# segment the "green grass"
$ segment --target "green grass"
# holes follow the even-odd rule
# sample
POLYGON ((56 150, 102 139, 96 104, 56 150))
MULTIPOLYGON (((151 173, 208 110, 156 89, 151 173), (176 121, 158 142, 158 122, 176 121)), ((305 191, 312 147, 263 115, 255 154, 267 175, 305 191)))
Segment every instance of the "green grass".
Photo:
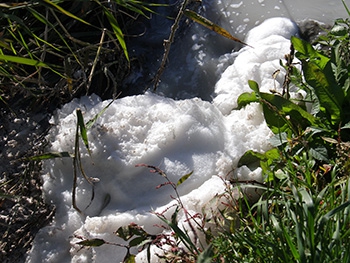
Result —
POLYGON ((126 44, 126 32, 138 16, 149 17, 153 8, 158 4, 134 0, 118 1, 81 0, 77 1, 63 0, 42 0, 38 1, 14 1, 0 4, 0 23, 1 27, 0 44, 0 100, 12 105, 21 98, 21 103, 31 104, 37 108, 40 104, 58 106, 76 97, 87 94, 95 93, 105 98, 115 97, 120 92, 122 79, 128 74, 130 63, 129 53, 126 44))

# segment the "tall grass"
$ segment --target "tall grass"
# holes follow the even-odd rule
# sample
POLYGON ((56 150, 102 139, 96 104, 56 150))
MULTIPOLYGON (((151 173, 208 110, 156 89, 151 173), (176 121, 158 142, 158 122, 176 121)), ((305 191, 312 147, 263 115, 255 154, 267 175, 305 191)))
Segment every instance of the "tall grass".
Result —
POLYGON ((94 92, 105 98, 110 98, 116 95, 121 86, 121 81, 129 72, 129 55, 126 44, 125 34, 129 25, 139 16, 149 16, 152 11, 153 4, 135 0, 119 1, 120 0, 109 1, 87 0, 89 1, 41 0, 37 1, 14 1, 0 4, 0 24, 1 28, 0 41, 0 98, 4 101, 14 103, 21 97, 25 103, 27 98, 31 98, 27 102, 35 103, 38 107, 38 102, 43 103, 59 104, 67 101, 74 97, 94 92))

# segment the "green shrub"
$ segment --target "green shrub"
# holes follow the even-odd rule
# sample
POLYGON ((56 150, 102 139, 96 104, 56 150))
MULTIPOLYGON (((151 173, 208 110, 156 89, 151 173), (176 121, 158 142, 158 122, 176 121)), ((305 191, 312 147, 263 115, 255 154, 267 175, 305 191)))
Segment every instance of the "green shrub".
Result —
POLYGON ((286 70, 286 74, 283 94, 271 94, 260 92, 258 84, 249 80, 249 85, 253 92, 242 94, 238 99, 239 108, 256 101, 261 104, 267 125, 275 135, 270 142, 276 147, 263 154, 249 151, 240 159, 239 165, 249 165, 259 161, 266 178, 266 187, 258 202, 252 205, 246 198, 239 201, 239 209, 240 225, 238 229, 222 227, 219 235, 212 237, 213 260, 217 262, 350 262, 350 156, 349 152, 350 148, 350 95, 349 91, 350 69, 350 23, 348 19, 338 19, 330 31, 319 39, 317 46, 323 48, 317 48, 301 39, 292 36, 290 54, 286 55, 286 62, 281 64, 286 70), (289 94, 289 84, 304 90, 307 94, 303 101, 292 99, 289 94), (298 70, 293 61, 294 57, 298 58, 301 64, 301 71, 298 70), (306 110, 305 103, 311 104, 311 110, 306 110))

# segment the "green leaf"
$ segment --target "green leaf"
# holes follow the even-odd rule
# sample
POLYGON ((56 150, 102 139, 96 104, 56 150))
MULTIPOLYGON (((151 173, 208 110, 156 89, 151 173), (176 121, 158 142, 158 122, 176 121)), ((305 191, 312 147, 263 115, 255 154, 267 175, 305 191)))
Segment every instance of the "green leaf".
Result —
POLYGON ((322 69, 324 69, 328 63, 329 63, 330 59, 314 49, 312 45, 306 41, 293 36, 291 39, 291 41, 294 47, 297 51, 296 56, 298 58, 302 61, 307 60, 309 60, 316 64, 316 65, 322 69))
POLYGON ((325 215, 319 219, 318 223, 317 234, 322 234, 323 228, 334 215, 350 207, 350 200, 338 206, 330 211, 325 215))
POLYGON ((211 243, 203 252, 199 255, 197 260, 196 263, 212 263, 212 258, 214 255, 214 253, 213 248, 211 243))
POLYGON ((88 139, 87 134, 87 130, 84 121, 83 116, 81 111, 82 110, 78 108, 76 111, 77 115, 77 124, 80 129, 80 134, 84 143, 84 144, 90 155, 91 155, 89 147, 88 139))
POLYGON ((272 165, 274 161, 278 160, 280 157, 280 153, 278 149, 274 148, 269 150, 264 153, 261 153, 255 152, 251 150, 246 151, 242 157, 240 159, 238 163, 238 167, 245 165, 247 166, 254 165, 258 162, 260 163, 260 167, 262 168, 263 174, 268 175, 267 181, 268 180, 273 180, 274 176, 271 169, 271 165, 272 165))
POLYGON ((181 177, 178 181, 176 185, 179 186, 180 185, 190 177, 193 173, 193 171, 191 171, 191 172, 181 177))
POLYGON ((115 100, 113 100, 109 102, 102 110, 86 123, 86 129, 90 129, 96 121, 108 108, 114 101, 115 100))
POLYGON ((344 100, 344 93, 335 80, 334 73, 332 69, 330 59, 314 49, 310 43, 295 37, 292 37, 292 44, 297 51, 296 55, 302 62, 303 73, 306 81, 312 88, 318 99, 321 110, 322 106, 330 116, 328 117, 333 125, 337 125, 341 119, 342 111, 342 104, 344 100))
POLYGON ((131 254, 128 252, 123 261, 123 263, 135 263, 135 260, 136 256, 132 254, 131 254))
POLYGON ((253 102, 259 102, 259 99, 257 97, 255 92, 251 92, 251 93, 246 92, 244 93, 243 93, 238 97, 237 102, 238 105, 237 109, 240 109, 253 102))
POLYGON ((288 135, 284 132, 276 134, 274 136, 270 138, 270 142, 274 147, 278 147, 288 142, 288 135))
POLYGON ((134 247, 139 245, 145 241, 146 239, 147 241, 147 237, 143 236, 139 236, 137 237, 136 237, 133 239, 129 241, 129 245, 130 247, 134 247))
POLYGON ((252 80, 248 80, 248 84, 251 89, 256 93, 259 94, 260 92, 259 93, 259 88, 258 83, 252 80))
POLYGON ((337 84, 334 78, 330 65, 326 67, 323 72, 316 64, 309 62, 303 61, 303 70, 305 79, 309 85, 313 87, 315 93, 318 98, 321 107, 324 107, 330 115, 330 121, 334 124, 338 124, 341 119, 342 108, 342 104, 344 99, 344 95, 341 89, 337 84))
POLYGON ((181 240, 188 250, 194 252, 198 253, 199 252, 197 248, 193 243, 191 239, 188 234, 181 230, 178 226, 176 220, 177 215, 178 211, 178 207, 173 214, 172 217, 172 221, 170 221, 167 219, 163 217, 159 217, 162 221, 168 225, 174 232, 177 237, 181 240))
POLYGON ((138 225, 132 223, 127 226, 123 226, 118 228, 118 229, 115 233, 116 235, 126 241, 133 237, 135 235, 140 236, 144 238, 148 236, 147 232, 144 230, 138 225))
POLYGON ((313 48, 311 44, 304 40, 294 36, 292 36, 291 39, 291 41, 293 45, 295 50, 299 52, 298 56, 302 58, 308 58, 316 56, 316 52, 314 48, 313 48))
POLYGON ((344 6, 344 7, 346 10, 349 16, 350 16, 350 11, 346 4, 344 0, 342 0, 342 2, 344 6))
POLYGON ((37 161, 49 159, 58 158, 68 157, 73 158, 74 156, 74 155, 67 152, 49 152, 51 153, 46 153, 34 156, 29 158, 29 160, 37 161))
POLYGON ((129 11, 132 11, 145 17, 149 19, 151 18, 147 16, 143 10, 144 10, 151 13, 156 13, 151 9, 149 8, 145 5, 154 6, 165 6, 165 4, 155 4, 138 1, 132 0, 134 1, 116 0, 115 0, 117 4, 125 8, 129 11))
POLYGON ((115 233, 117 236, 121 238, 125 241, 129 240, 133 235, 133 232, 132 234, 129 228, 129 226, 122 226, 120 227, 119 227, 117 231, 115 233))
POLYGON ((327 150, 324 146, 320 146, 315 148, 310 148, 309 152, 311 156, 317 160, 322 161, 328 161, 328 155, 327 150))
POLYGON ((106 243, 103 239, 93 238, 95 239, 89 239, 78 242, 77 244, 84 246, 93 247, 98 247, 106 243))
POLYGON ((293 243, 292 236, 288 232, 286 228, 283 224, 280 224, 282 228, 283 233, 282 235, 286 241, 291 252, 295 260, 299 260, 300 258, 299 252, 298 251, 296 247, 294 241, 293 243))
MULTIPOLYGON (((299 188, 299 193, 301 197, 304 208, 304 209, 308 209, 305 212, 309 211, 314 212, 315 206, 313 199, 310 195, 310 194, 305 188, 301 188, 300 190, 299 188)), ((308 214, 306 213, 305 213, 306 215, 308 214)))
POLYGON ((343 127, 342 125, 341 129, 350 129, 350 122, 346 123, 343 127))
POLYGON ((265 154, 264 154, 267 159, 279 159, 280 157, 280 153, 278 149, 276 148, 272 148, 274 149, 271 149, 265 152, 265 154))
POLYGON ((251 164, 253 164, 259 161, 264 160, 266 159, 265 155, 251 150, 249 150, 244 153, 244 154, 240 159, 238 163, 238 167, 245 165, 247 166, 251 164))
POLYGON ((310 126, 320 126, 316 118, 306 111, 301 107, 287 99, 280 96, 267 93, 260 93, 260 101, 263 105, 263 109, 266 122, 272 132, 276 134, 287 130, 288 129, 292 131, 297 135, 300 128, 304 129, 310 126))

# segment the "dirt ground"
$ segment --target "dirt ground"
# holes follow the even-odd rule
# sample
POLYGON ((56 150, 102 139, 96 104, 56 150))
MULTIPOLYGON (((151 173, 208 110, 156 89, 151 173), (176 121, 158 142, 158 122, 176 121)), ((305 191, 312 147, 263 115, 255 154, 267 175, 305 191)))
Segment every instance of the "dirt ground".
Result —
POLYGON ((49 223, 54 213, 54 208, 44 203, 42 196, 41 187, 42 183, 40 177, 41 166, 40 162, 29 161, 27 158, 33 156, 42 152, 45 145, 45 140, 44 136, 49 127, 48 124, 48 118, 43 114, 28 113, 23 110, 8 109, 6 106, 1 108, 0 117, 0 236, 0 262, 7 262, 16 263, 25 261, 25 254, 31 249, 32 241, 39 229, 49 223))

